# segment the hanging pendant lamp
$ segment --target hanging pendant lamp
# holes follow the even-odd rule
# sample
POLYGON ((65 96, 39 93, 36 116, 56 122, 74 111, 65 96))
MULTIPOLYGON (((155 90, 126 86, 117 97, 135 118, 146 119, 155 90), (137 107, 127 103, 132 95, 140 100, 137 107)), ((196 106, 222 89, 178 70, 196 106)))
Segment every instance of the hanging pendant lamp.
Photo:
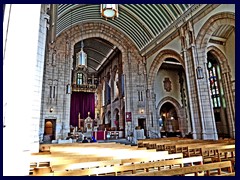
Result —
POLYGON ((113 18, 118 17, 118 5, 116 4, 101 4, 101 13, 102 17, 106 18, 106 19, 110 18, 115 19, 113 18))

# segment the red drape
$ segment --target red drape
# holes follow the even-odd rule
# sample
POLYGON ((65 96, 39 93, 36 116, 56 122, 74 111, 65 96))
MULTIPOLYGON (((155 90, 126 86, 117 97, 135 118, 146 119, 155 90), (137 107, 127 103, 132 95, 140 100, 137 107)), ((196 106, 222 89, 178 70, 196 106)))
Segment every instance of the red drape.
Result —
POLYGON ((70 125, 74 126, 74 127, 78 126, 78 115, 80 111, 81 120, 82 119, 84 119, 88 117, 88 112, 90 112, 90 116, 93 120, 95 117, 95 98, 94 93, 82 92, 72 92, 71 99, 70 121, 70 125))

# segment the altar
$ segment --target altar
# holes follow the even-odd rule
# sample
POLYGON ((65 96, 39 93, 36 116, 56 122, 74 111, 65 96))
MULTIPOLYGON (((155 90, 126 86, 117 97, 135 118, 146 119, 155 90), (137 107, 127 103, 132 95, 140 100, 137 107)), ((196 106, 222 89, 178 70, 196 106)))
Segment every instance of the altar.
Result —
POLYGON ((85 119, 84 124, 84 131, 87 132, 92 132, 93 130, 93 121, 89 116, 85 119))
POLYGON ((93 135, 96 140, 106 140, 107 138, 107 131, 93 131, 93 135))

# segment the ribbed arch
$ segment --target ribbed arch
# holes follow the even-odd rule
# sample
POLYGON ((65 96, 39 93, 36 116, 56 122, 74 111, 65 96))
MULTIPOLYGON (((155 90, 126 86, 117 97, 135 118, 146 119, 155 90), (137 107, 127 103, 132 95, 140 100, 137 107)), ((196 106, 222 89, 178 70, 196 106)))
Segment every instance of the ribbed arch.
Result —
POLYGON ((189 9, 193 5, 187 4, 119 4, 119 17, 115 18, 114 20, 110 19, 106 20, 101 17, 100 10, 100 4, 58 4, 57 36, 58 35, 65 30, 71 26, 83 22, 98 22, 102 23, 104 21, 115 28, 116 28, 130 38, 139 50, 143 49, 145 47, 155 38, 171 25, 171 23, 179 18, 183 13, 189 9))

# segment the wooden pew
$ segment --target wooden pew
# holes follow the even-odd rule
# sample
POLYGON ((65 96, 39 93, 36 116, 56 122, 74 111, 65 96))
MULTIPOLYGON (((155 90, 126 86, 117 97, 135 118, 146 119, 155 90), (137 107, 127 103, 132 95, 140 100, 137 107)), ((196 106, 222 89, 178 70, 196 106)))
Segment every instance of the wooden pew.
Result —
POLYGON ((161 171, 145 172, 134 174, 129 174, 126 176, 178 176, 176 175, 182 176, 193 174, 196 176, 203 173, 204 176, 212 176, 216 175, 221 176, 235 176, 235 172, 232 171, 232 166, 231 161, 225 161, 223 162, 210 163, 208 164, 198 165, 186 167, 171 169, 163 170, 161 171), (223 172, 223 170, 221 170, 225 168, 227 168, 227 171, 223 172), (216 170, 217 168, 217 172, 216 174, 216 170))
POLYGON ((191 145, 193 146, 189 145, 188 148, 188 156, 201 155, 203 156, 211 154, 211 150, 212 151, 219 148, 226 146, 224 145, 229 146, 230 149, 233 146, 231 145, 235 146, 235 145, 231 143, 230 144, 228 143, 220 142, 218 143, 211 143, 201 144, 191 145))
POLYGON ((226 149, 224 150, 231 149, 229 150, 235 149, 235 144, 208 144, 210 145, 205 145, 201 147, 200 151, 200 155, 202 155, 204 159, 204 162, 212 162, 212 158, 217 156, 216 155, 216 154, 218 150, 222 150, 226 149))
MULTIPOLYGON (((96 161, 100 161, 116 159, 138 158, 144 157, 149 158, 153 158, 163 157, 169 154, 168 153, 167 151, 157 152, 145 152, 149 150, 137 151, 126 151, 129 153, 120 153, 124 151, 118 150, 119 151, 115 150, 115 154, 97 154, 97 151, 96 154, 82 155, 78 155, 66 153, 67 154, 61 153, 60 153, 52 155, 47 155, 41 156, 31 157, 31 163, 50 163, 51 167, 53 165, 59 164, 76 163, 85 162, 96 161)), ((181 156, 179 155, 178 155, 179 157, 181 156)))
MULTIPOLYGON (((116 159, 129 158, 131 157, 138 158, 143 156, 144 153, 145 157, 155 159, 152 157, 164 156, 162 155, 166 155, 169 153, 166 151, 160 152, 158 153, 154 150, 143 150, 142 148, 137 151, 137 146, 133 147, 129 146, 122 148, 118 146, 115 147, 108 148, 106 148, 111 150, 116 153, 118 152, 121 156, 117 157, 117 155, 114 156, 110 154, 108 155, 104 155, 98 154, 97 155, 98 151, 96 148, 94 154, 85 154, 83 155, 77 154, 73 152, 56 152, 52 154, 40 153, 39 152, 40 156, 34 153, 31 157, 30 174, 32 174, 34 170, 35 174, 40 174, 49 170, 50 169, 40 167, 34 164, 44 164, 42 163, 48 164, 48 165, 44 166, 45 167, 49 167, 49 166, 49 163, 51 167, 55 165, 60 165, 58 166, 69 164, 85 162, 100 161, 111 161, 116 159), (128 152, 129 153, 124 153, 124 151, 128 152), (153 152, 156 152, 156 153, 153 154, 153 152)), ((81 149, 80 146, 74 147, 73 148, 72 146, 65 149, 77 149, 77 150, 81 149)), ((86 149, 89 150, 89 148, 86 149)), ((97 147, 100 148, 102 147, 97 147)))
POLYGON ((182 139, 188 139, 186 138, 173 137, 170 137, 166 138, 161 138, 147 139, 141 139, 137 141, 138 148, 139 147, 147 147, 147 144, 150 142, 159 141, 157 142, 166 141, 176 141, 182 139))
POLYGON ((157 168, 158 170, 168 168, 179 168, 184 166, 184 163, 189 163, 193 164, 197 162, 201 164, 202 162, 202 157, 198 156, 200 157, 192 157, 188 158, 171 160, 161 161, 151 162, 141 163, 126 165, 106 167, 96 168, 71 170, 65 171, 60 171, 49 173, 41 174, 44 176, 80 176, 99 175, 115 175, 115 176, 124 174, 126 172, 134 173, 138 173, 144 171, 148 171, 152 168, 157 168))
POLYGON ((76 146, 97 146, 95 145, 104 146, 110 146, 116 144, 121 144, 116 142, 112 142, 102 143, 96 142, 94 143, 74 143, 58 144, 41 144, 39 148, 39 152, 49 152, 52 146, 53 147, 62 147, 69 146, 67 147, 71 146, 73 147, 76 146))
POLYGON ((151 148, 152 147, 157 149, 158 151, 163 150, 169 150, 169 152, 171 152, 171 148, 173 145, 173 148, 175 151, 176 152, 174 145, 175 146, 177 144, 183 144, 190 143, 199 142, 202 140, 186 139, 180 139, 173 141, 174 140, 168 141, 157 141, 153 143, 154 142, 149 143, 149 148, 151 148))
POLYGON ((211 156, 211 161, 214 162, 229 161, 233 162, 232 163, 233 171, 235 171, 235 148, 231 148, 231 146, 228 148, 229 147, 225 148, 224 147, 214 150, 215 154, 212 158, 211 156))
POLYGON ((174 154, 162 156, 150 157, 135 158, 123 159, 116 159, 105 161, 98 161, 90 162, 76 163, 60 164, 52 165, 51 167, 53 172, 59 171, 63 171, 67 169, 71 170, 76 169, 82 169, 89 168, 100 167, 116 165, 123 165, 141 163, 148 162, 152 162, 161 160, 178 159, 182 159, 183 157, 181 153, 177 153, 179 154, 174 154))
POLYGON ((194 140, 190 141, 179 141, 168 144, 165 145, 165 149, 163 150, 168 150, 170 154, 171 153, 181 152, 185 149, 189 149, 189 147, 193 147, 211 144, 215 144, 218 145, 223 144, 227 144, 228 142, 217 141, 213 140, 194 140))
POLYGON ((102 167, 107 166, 118 165, 116 164, 120 165, 122 164, 122 160, 120 159, 111 159, 113 160, 103 161, 86 162, 78 163, 61 164, 58 164, 51 166, 51 168, 53 172, 69 170, 80 169, 92 168, 97 167, 102 167))
MULTIPOLYGON (((109 159, 104 161, 104 159, 98 161, 94 161, 94 162, 89 161, 89 158, 85 159, 81 159, 81 160, 85 160, 81 163, 77 163, 76 159, 69 160, 65 161, 62 160, 56 163, 57 164, 52 163, 50 164, 54 164, 51 167, 51 171, 47 172, 49 173, 52 171, 56 172, 59 171, 64 171, 68 169, 72 169, 89 168, 99 167, 113 165, 119 165, 136 164, 148 162, 164 161, 168 160, 177 159, 182 159, 183 157, 182 153, 172 154, 164 154, 160 152, 156 152, 157 154, 161 153, 162 155, 157 156, 157 155, 150 156, 146 156, 139 158, 135 158, 121 159, 118 157, 113 157, 113 159, 109 159)), ((41 168, 35 168, 35 172, 34 175, 43 175, 40 173, 44 172, 39 170, 41 168)), ((46 170, 45 173, 47 173, 46 170)))

